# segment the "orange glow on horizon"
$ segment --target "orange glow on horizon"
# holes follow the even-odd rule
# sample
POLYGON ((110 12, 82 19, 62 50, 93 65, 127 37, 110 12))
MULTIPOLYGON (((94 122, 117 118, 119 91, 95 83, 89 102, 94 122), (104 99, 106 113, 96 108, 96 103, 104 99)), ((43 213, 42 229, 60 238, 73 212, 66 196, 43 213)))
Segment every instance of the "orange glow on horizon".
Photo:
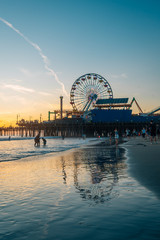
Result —
MULTIPOLYGON (((47 121, 48 119, 48 111, 60 110, 60 104, 53 104, 55 105, 51 105, 47 112, 46 108, 42 111, 38 109, 35 112, 31 111, 31 113, 27 112, 20 113, 18 114, 12 112, 13 113, 0 113, 0 127, 10 127, 8 126, 16 127, 17 119, 17 115, 18 115, 18 120, 24 119, 28 121, 32 121, 37 120, 40 122, 40 118, 42 122, 43 121, 47 121)), ((138 102, 143 112, 148 112, 155 108, 152 103, 147 105, 140 102, 138 102)), ((135 103, 134 102, 131 109, 133 114, 137 114, 139 113, 139 109, 137 107, 135 103)), ((64 104, 63 110, 72 110, 72 107, 69 105, 71 104, 64 104)), ((51 118, 52 121, 54 119, 54 115, 52 113, 51 118)))

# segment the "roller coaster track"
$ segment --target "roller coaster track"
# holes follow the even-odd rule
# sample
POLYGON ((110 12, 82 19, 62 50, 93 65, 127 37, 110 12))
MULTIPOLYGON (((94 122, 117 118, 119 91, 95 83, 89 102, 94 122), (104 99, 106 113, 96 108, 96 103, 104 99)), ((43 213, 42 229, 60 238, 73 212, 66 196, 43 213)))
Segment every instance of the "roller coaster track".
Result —
POLYGON ((160 106, 153 109, 153 110, 145 114, 149 115, 148 116, 160 110, 160 106))
POLYGON ((137 107, 139 110, 139 112, 143 114, 143 112, 141 108, 135 98, 133 96, 133 98, 128 109, 130 109, 135 101, 137 107))

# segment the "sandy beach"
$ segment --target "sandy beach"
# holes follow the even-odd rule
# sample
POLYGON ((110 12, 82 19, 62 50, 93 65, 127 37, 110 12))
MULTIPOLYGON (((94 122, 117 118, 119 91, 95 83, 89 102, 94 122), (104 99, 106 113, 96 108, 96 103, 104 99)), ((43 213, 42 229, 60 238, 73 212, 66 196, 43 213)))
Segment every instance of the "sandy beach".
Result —
POLYGON ((144 139, 141 137, 136 137, 138 138, 133 138, 126 140, 129 141, 123 145, 127 148, 127 153, 129 168, 129 174, 137 180, 141 184, 147 188, 155 193, 158 198, 160 198, 160 141, 155 142, 151 143, 149 139, 144 139))

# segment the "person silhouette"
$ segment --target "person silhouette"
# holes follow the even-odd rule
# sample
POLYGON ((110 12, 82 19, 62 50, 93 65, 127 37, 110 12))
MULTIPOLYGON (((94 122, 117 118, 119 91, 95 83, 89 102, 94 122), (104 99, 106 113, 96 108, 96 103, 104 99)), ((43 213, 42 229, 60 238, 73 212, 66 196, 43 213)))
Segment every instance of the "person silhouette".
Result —
POLYGON ((45 138, 42 137, 43 143, 44 147, 45 146, 47 142, 45 138))
POLYGON ((38 134, 35 138, 34 140, 35 142, 34 146, 35 145, 36 146, 40 146, 40 133, 38 133, 38 134))
POLYGON ((116 145, 118 145, 119 135, 117 129, 114 130, 115 134, 115 141, 116 145))

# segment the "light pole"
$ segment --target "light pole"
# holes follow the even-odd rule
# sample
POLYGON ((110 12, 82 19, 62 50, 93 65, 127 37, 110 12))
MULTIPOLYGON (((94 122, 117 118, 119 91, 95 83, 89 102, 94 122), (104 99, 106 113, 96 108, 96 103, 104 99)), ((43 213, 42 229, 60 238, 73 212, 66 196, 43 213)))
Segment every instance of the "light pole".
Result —
POLYGON ((63 107, 63 96, 60 96, 60 116, 62 120, 63 107))

